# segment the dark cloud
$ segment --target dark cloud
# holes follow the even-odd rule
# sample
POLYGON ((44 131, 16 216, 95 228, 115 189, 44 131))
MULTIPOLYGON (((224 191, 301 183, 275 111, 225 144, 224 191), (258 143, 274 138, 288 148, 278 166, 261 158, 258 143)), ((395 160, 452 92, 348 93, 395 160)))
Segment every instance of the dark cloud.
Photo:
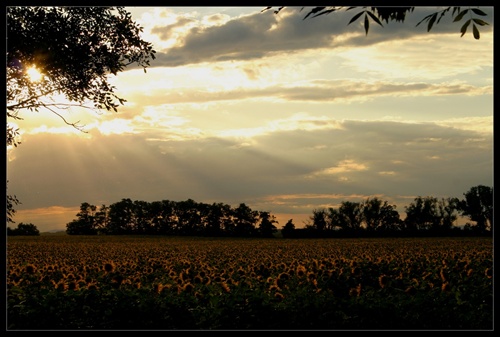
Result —
POLYGON ((158 36, 162 39, 167 40, 171 38, 172 34, 176 29, 184 27, 195 21, 193 19, 182 17, 178 17, 178 20, 173 24, 162 26, 158 26, 152 29, 152 33, 155 34, 160 35, 158 36))
MULTIPOLYGON (((276 15, 272 11, 260 12, 231 20, 222 25, 205 28, 193 27, 184 38, 184 45, 163 51, 158 51, 157 58, 151 66, 165 66, 172 67, 196 63, 235 60, 250 60, 285 52, 290 53, 308 49, 366 46, 393 39, 407 39, 417 35, 425 35, 430 36, 455 32, 460 39, 460 28, 465 21, 452 22, 451 15, 444 16, 439 23, 435 23, 431 31, 427 33, 427 21, 417 25, 424 17, 442 9, 438 7, 417 7, 413 12, 408 14, 404 23, 398 22, 383 23, 383 28, 372 21, 367 35, 364 34, 363 20, 359 20, 349 25, 351 18, 358 13, 361 9, 354 9, 350 11, 341 11, 313 18, 304 19, 307 8, 301 11, 297 8, 285 8, 280 14, 276 15), (345 33, 359 33, 347 35, 345 33)), ((493 23, 493 11, 491 7, 481 8, 489 15, 483 18, 491 24, 479 27, 481 32, 491 32, 493 23)), ((157 27, 154 31, 161 36, 169 37, 170 25, 163 28, 157 27)))
MULTIPOLYGON (((22 202, 18 209, 25 209, 54 206, 77 207, 83 202, 99 205, 113 203, 125 198, 150 201, 161 200, 184 200, 190 198, 200 202, 223 202, 236 205, 241 202, 260 204, 270 196, 294 194, 355 194, 364 195, 381 194, 396 200, 400 196, 416 195, 451 196, 459 197, 471 187, 479 184, 492 185, 493 167, 492 136, 429 124, 413 124, 390 122, 374 122, 346 121, 340 129, 278 131, 257 137, 254 144, 241 147, 234 141, 217 138, 182 141, 147 141, 144 135, 95 135, 91 141, 70 136, 41 134, 28 136, 16 151, 16 159, 10 163, 8 172, 9 188, 22 202), (364 169, 328 174, 328 168, 340 168, 346 161, 364 169)), ((279 210, 292 212, 296 199, 290 204, 280 204, 279 210)), ((267 208, 276 213, 274 205, 270 202, 267 208)), ((319 201, 310 200, 310 206, 319 201)))

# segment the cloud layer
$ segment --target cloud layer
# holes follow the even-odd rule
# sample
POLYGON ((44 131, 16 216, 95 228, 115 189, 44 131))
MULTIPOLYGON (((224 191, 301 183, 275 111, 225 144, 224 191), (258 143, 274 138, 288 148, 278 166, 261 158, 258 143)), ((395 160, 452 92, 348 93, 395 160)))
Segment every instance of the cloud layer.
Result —
POLYGON ((280 228, 291 218, 301 227, 315 208, 336 207, 343 201, 359 201, 377 197, 396 205, 402 217, 406 205, 418 196, 461 197, 469 188, 481 184, 493 187, 493 8, 485 8, 490 25, 481 27, 481 40, 474 40, 470 32, 460 38, 460 25, 444 19, 428 33, 425 26, 414 26, 436 8, 417 8, 404 23, 392 23, 383 27, 372 24, 367 36, 359 23, 347 24, 355 11, 302 20, 307 11, 288 7, 277 16, 271 11, 260 13, 261 8, 194 8, 158 7, 131 11, 145 29, 145 37, 154 43, 159 55, 145 74, 141 69, 131 68, 110 80, 127 102, 117 113, 90 113, 84 109, 73 108, 64 114, 69 121, 81 121, 88 133, 77 132, 49 112, 21 112, 25 120, 17 122, 22 132, 22 144, 8 152, 7 174, 9 191, 21 200, 15 221, 33 223, 42 230, 65 229, 65 224, 75 217, 81 202, 109 205, 124 198, 147 201, 192 199, 199 202, 222 202, 234 205, 244 202, 253 209, 269 211, 278 216, 280 228))

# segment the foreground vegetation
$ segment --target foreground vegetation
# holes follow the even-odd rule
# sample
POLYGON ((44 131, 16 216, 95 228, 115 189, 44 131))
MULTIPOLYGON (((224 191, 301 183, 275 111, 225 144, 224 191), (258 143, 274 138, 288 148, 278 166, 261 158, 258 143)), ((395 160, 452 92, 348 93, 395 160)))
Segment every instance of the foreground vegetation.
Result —
POLYGON ((258 239, 137 236, 23 236, 9 237, 7 243, 7 330, 76 329, 137 329, 141 330, 206 329, 333 329, 452 329, 492 330, 493 324, 493 243, 491 238, 410 238, 332 239, 258 239))

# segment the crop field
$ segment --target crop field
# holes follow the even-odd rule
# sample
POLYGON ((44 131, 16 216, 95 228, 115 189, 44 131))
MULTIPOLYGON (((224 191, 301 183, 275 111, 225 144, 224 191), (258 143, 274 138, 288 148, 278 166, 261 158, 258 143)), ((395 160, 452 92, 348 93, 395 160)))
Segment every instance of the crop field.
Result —
POLYGON ((429 330, 493 330, 493 240, 488 238, 280 239, 252 239, 114 236, 42 236, 35 237, 8 237, 7 242, 7 330, 282 330, 429 330))

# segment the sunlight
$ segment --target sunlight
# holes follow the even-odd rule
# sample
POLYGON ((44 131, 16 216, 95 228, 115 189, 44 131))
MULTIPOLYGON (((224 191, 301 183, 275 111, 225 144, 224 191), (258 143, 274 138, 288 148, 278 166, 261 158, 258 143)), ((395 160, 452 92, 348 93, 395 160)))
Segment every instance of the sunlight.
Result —
POLYGON ((41 72, 34 66, 32 66, 26 70, 27 74, 31 82, 37 82, 41 80, 43 76, 41 72))
POLYGON ((100 125, 96 126, 102 134, 107 135, 114 134, 135 133, 134 130, 133 126, 130 125, 132 121, 118 118, 113 120, 107 121, 100 123, 100 125))
POLYGON ((76 214, 79 212, 79 207, 70 207, 53 205, 55 206, 52 206, 28 209, 20 209, 16 210, 16 218, 21 220, 25 223, 35 223, 40 232, 55 230, 65 230, 66 228, 64 224, 66 224, 74 219, 76 214))
MULTIPOLYGON (((343 173, 368 170, 368 168, 365 164, 357 163, 353 160, 346 159, 342 161, 336 166, 323 169, 312 173, 311 177, 324 176, 335 175, 343 173)), ((339 178, 344 180, 344 177, 339 178)))
POLYGON ((436 124, 447 127, 452 127, 458 129, 475 131, 476 132, 488 134, 493 134, 493 115, 489 116, 467 117, 456 118, 452 118, 444 120, 436 121, 436 124))

